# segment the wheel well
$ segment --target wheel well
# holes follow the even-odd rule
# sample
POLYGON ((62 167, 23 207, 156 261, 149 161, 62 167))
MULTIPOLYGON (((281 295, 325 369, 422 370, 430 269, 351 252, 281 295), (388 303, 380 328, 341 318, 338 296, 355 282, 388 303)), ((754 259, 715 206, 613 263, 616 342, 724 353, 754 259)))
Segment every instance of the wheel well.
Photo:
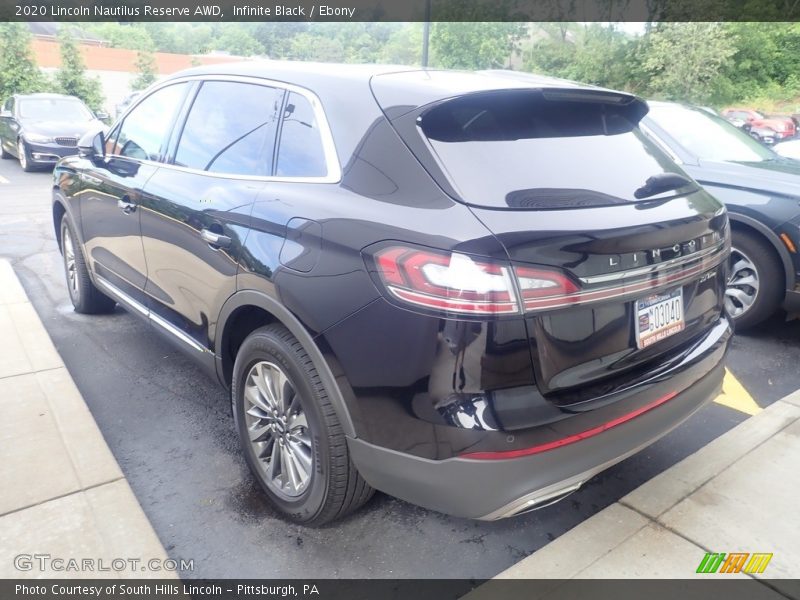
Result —
POLYGON ((222 334, 221 354, 224 382, 227 386, 231 385, 232 375, 234 362, 239 349, 244 341, 250 333, 259 328, 277 321, 274 315, 260 307, 252 305, 248 305, 237 308, 226 321, 222 334))
POLYGON ((59 202, 54 202, 52 211, 53 215, 53 221, 56 241, 60 251, 61 245, 61 222, 64 215, 66 211, 63 205, 59 202))

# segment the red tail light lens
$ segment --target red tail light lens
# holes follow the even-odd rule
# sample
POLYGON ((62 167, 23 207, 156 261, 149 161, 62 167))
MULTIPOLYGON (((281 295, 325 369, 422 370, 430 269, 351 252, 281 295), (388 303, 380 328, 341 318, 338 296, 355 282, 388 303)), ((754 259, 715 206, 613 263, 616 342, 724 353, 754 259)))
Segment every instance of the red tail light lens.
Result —
POLYGON ((393 246, 379 251, 374 258, 382 280, 389 292, 397 298, 411 304, 437 310, 462 314, 487 315, 516 314, 520 312, 510 268, 457 253, 445 254, 413 248, 393 246))

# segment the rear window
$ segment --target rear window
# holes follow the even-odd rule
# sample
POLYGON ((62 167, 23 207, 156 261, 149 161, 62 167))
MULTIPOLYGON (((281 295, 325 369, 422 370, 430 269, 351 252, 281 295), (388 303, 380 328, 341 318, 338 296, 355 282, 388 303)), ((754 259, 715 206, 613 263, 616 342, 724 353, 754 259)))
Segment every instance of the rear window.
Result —
MULTIPOLYGON (((548 98, 541 91, 510 90, 467 95, 439 104, 423 114, 418 123, 454 189, 468 203, 484 206, 518 208, 562 208, 622 203, 635 200, 634 193, 643 186, 648 178, 665 173, 680 173, 679 169, 637 129, 637 122, 646 111, 640 103, 618 104, 589 95, 584 99, 564 95, 548 98)), ((675 189, 650 196, 654 198, 676 195, 675 189)))

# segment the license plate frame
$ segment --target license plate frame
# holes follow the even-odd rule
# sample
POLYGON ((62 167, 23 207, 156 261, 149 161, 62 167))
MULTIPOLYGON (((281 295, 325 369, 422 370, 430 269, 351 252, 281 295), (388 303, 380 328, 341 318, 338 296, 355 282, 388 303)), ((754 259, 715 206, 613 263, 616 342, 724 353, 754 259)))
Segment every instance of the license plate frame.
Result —
POLYGON ((683 294, 683 288, 679 287, 667 292, 652 295, 636 300, 634 304, 634 317, 637 348, 644 349, 649 347, 656 343, 674 335, 685 329, 685 322, 683 294))

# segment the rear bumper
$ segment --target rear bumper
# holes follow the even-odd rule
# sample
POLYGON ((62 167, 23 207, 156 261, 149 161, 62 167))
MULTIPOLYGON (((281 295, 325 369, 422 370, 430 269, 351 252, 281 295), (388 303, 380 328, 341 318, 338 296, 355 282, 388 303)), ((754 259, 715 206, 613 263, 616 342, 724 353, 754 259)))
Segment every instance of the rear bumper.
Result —
MULTIPOLYGON (((692 365, 693 383, 662 404, 598 435, 546 451, 517 458, 485 460, 460 457, 436 461, 376 446, 359 439, 348 440, 352 458, 364 478, 375 488, 421 506, 460 517, 489 520, 511 516, 550 502, 574 490, 591 477, 656 441, 687 419, 719 392, 724 374, 723 362, 731 332, 727 322, 723 322, 708 335, 717 335, 720 339, 714 348, 692 365)), ((674 391, 674 382, 667 379, 647 387, 647 393, 669 394, 674 391)))

